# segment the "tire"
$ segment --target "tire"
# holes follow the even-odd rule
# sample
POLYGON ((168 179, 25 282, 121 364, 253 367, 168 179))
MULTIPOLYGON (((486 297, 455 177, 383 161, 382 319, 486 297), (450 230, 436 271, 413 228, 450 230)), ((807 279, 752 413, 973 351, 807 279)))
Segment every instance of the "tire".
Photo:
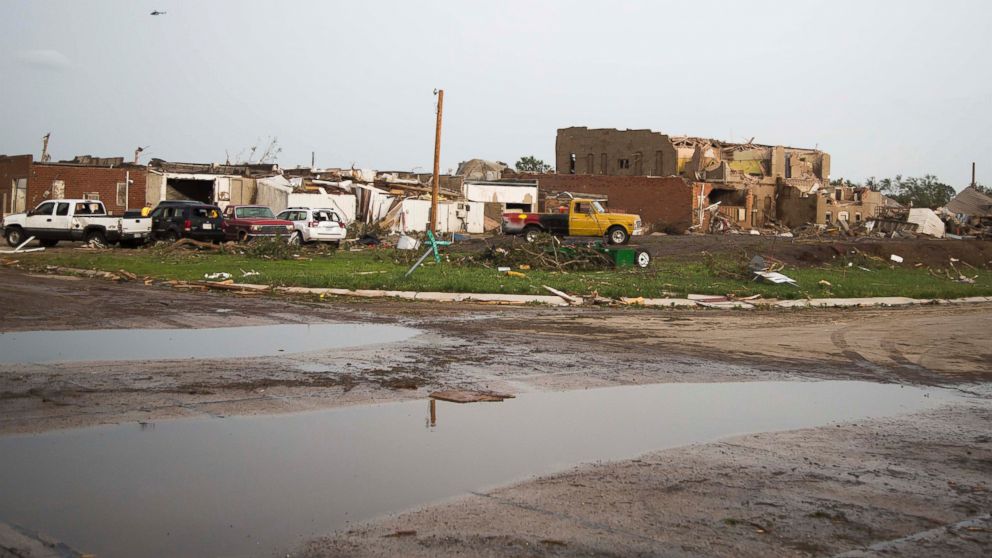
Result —
POLYGON ((625 244, 629 241, 630 235, 624 227, 620 226, 614 226, 609 229, 605 235, 607 243, 612 244, 625 244))
POLYGON ((635 254, 635 266, 642 269, 647 268, 650 264, 651 260, 651 256, 647 251, 641 250, 637 250, 635 254))
POLYGON ((6 241, 10 246, 15 248, 23 242, 25 238, 24 231, 19 227, 12 227, 6 230, 6 241))
POLYGON ((104 246, 108 246, 107 240, 105 235, 103 231, 96 229, 95 229, 84 232, 84 242, 89 244, 94 242, 104 246))
POLYGON ((303 244, 302 234, 300 231, 296 231, 288 238, 288 244, 292 246, 299 246, 303 244))
POLYGON ((535 225, 529 225, 524 228, 523 233, 525 240, 532 243, 536 240, 538 235, 542 234, 544 232, 539 226, 535 225))
POLYGON ((247 243, 249 239, 248 234, 246 231, 239 231, 237 234, 237 241, 240 243, 247 243))
POLYGON ((39 241, 41 245, 47 248, 53 247, 57 245, 59 241, 60 240, 48 239, 44 239, 46 240, 41 240, 39 241))

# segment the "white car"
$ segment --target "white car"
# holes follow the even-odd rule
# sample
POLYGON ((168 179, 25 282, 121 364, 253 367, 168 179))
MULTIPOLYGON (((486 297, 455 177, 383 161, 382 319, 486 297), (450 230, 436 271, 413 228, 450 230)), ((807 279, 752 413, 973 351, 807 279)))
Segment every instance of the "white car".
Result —
POLYGON ((296 231, 290 239, 290 243, 323 242, 333 242, 338 243, 346 237, 347 231, 344 221, 335 210, 324 208, 311 208, 293 207, 278 213, 277 218, 293 222, 296 231))

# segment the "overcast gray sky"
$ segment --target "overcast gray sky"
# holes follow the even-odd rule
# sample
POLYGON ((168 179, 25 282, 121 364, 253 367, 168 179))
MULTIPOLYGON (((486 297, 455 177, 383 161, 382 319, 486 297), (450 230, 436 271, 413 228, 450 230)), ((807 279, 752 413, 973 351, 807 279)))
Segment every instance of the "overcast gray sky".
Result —
POLYGON ((308 165, 313 150, 319 165, 405 170, 432 167, 435 87, 445 88, 442 170, 474 156, 511 162, 528 153, 553 162, 556 128, 570 126, 648 128, 664 132, 826 149, 833 157, 833 178, 933 174, 960 189, 970 181, 970 162, 978 161, 979 183, 992 184, 992 32, 992 1, 814 1, 608 2, 230 1, 188 2, 176 0, 58 1, 0 0, 0 76, 0 153, 39 153, 42 134, 53 131, 51 151, 56 160, 80 154, 130 156, 136 146, 151 145, 147 156, 179 161, 220 162, 271 136, 278 138, 282 166, 308 165))

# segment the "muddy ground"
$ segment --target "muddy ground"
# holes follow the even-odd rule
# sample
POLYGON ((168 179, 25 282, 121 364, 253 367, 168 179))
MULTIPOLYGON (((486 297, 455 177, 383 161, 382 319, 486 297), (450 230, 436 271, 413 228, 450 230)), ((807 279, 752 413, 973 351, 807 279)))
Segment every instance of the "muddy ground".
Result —
POLYGON ((759 435, 655 453, 632 461, 582 466, 571 472, 474 495, 315 541, 293 552, 309 556, 478 554, 485 555, 822 555, 846 551, 969 520, 952 529, 889 545, 905 555, 985 555, 992 544, 992 525, 980 517, 992 509, 987 483, 992 476, 992 416, 989 383, 992 378, 992 305, 926 306, 913 308, 773 311, 506 307, 279 298, 176 291, 156 286, 29 274, 0 268, 1 332, 49 329, 184 328, 323 322, 399 323, 420 329, 423 334, 398 344, 262 358, 22 365, 0 364, 0 435, 130 421, 151 422, 176 417, 288 412, 427 396, 433 390, 452 387, 519 392, 644 383, 843 378, 947 386, 967 395, 966 401, 927 413, 835 427, 759 435))

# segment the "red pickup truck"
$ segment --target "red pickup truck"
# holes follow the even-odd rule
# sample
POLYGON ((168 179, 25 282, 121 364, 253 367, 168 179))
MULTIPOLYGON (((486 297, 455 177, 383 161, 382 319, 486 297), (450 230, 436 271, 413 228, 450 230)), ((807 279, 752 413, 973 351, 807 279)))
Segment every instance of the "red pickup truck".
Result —
POLYGON ((228 240, 234 240, 244 242, 257 237, 279 237, 292 238, 295 227, 293 222, 276 218, 269 207, 256 205, 229 205, 224 212, 223 229, 228 240))

